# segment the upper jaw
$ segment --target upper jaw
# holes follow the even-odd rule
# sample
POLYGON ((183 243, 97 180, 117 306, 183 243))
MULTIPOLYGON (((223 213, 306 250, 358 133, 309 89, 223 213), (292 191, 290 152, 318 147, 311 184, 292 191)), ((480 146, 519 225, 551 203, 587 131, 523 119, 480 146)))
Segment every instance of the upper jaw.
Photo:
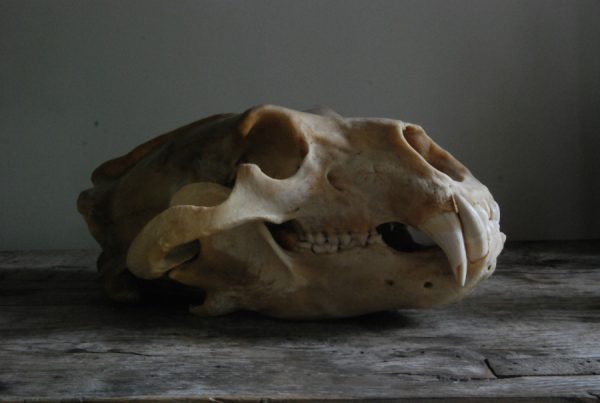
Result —
MULTIPOLYGON (((474 266, 495 265, 495 259, 504 244, 505 236, 499 230, 500 215, 498 205, 491 197, 475 203, 470 202, 465 195, 457 194, 451 197, 454 211, 434 213, 417 228, 432 239, 445 254, 457 284, 462 287, 467 283, 469 268, 474 266)), ((383 224, 366 231, 306 231, 299 221, 293 220, 282 225, 266 224, 276 241, 284 249, 293 253, 311 253, 317 255, 322 255, 348 251, 378 245, 386 245, 397 253, 420 251, 426 248, 412 241, 405 229, 406 239, 400 234, 401 239, 394 244, 384 232, 383 224)), ((401 228, 403 224, 397 223, 401 228)))

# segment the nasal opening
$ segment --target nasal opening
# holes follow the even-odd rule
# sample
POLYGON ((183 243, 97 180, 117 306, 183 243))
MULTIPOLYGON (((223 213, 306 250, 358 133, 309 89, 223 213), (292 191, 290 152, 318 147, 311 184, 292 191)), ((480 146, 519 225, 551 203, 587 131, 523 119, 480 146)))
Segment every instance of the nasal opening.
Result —
POLYGON ((468 172, 466 168, 448 152, 444 150, 432 141, 421 127, 415 125, 407 124, 403 130, 403 135, 409 145, 433 167, 437 170, 447 175, 455 181, 459 182, 463 181, 466 173, 468 172))

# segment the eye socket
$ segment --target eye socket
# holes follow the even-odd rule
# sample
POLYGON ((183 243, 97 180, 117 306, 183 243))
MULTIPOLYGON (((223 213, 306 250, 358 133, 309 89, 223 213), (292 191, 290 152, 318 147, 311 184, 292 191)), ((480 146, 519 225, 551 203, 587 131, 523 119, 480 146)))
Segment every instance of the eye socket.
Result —
POLYGON ((300 167, 308 151, 308 145, 302 135, 289 119, 285 119, 279 116, 276 115, 272 116, 264 116, 252 127, 247 136, 247 145, 245 157, 245 161, 258 165, 264 174, 276 179, 285 179, 290 177, 296 173, 300 167))
POLYGON ((432 166, 439 171, 444 173, 457 182, 462 182, 467 169, 450 154, 433 142, 420 127, 412 125, 407 125, 403 131, 404 137, 410 146, 418 153, 432 166))

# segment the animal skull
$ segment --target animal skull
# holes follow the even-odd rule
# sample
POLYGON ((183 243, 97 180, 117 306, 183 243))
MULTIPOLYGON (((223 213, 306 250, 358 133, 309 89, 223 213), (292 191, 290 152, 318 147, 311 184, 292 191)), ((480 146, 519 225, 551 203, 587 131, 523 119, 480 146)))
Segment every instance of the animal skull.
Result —
POLYGON ((143 144, 125 156, 102 164, 92 176, 95 187, 81 194, 78 204, 103 252, 98 263, 107 290, 114 299, 138 300, 143 280, 174 281, 204 291, 204 302, 190 309, 194 314, 221 315, 240 309, 256 311, 275 317, 301 319, 351 316, 398 308, 422 308, 452 302, 464 297, 493 272, 506 237, 499 231, 499 207, 486 187, 476 180, 469 170, 431 140, 419 126, 390 119, 344 118, 329 110, 301 112, 270 105, 253 108, 240 115, 219 115, 196 122, 143 144), (438 245, 426 247, 413 241, 414 229, 422 231, 438 245))

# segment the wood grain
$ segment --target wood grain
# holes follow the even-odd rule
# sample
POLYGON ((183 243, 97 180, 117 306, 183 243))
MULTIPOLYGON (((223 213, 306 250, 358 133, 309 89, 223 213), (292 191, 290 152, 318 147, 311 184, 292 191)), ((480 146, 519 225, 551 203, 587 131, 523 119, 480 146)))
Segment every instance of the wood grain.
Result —
POLYGON ((501 257, 496 274, 462 303, 444 308, 381 313, 353 319, 318 322, 294 322, 274 320, 246 312, 209 320, 189 315, 181 301, 163 299, 136 306, 126 306, 108 302, 96 284, 95 251, 0 252, 0 401, 40 400, 105 401, 260 401, 264 399, 288 401, 316 400, 339 401, 355 400, 468 401, 596 401, 600 396, 600 241, 592 242, 511 243, 501 257))

